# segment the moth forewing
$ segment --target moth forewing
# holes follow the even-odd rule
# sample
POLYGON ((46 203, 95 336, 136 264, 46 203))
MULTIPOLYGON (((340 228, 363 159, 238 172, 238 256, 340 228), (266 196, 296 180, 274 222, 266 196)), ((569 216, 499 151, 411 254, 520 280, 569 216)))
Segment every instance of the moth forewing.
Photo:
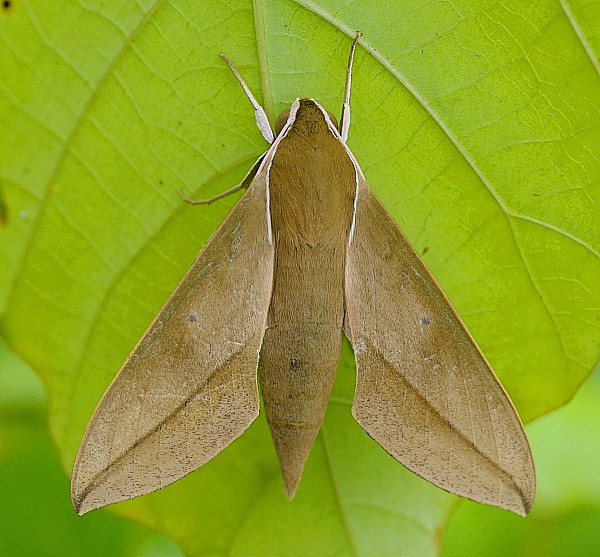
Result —
POLYGON ((357 365, 357 383, 352 412, 359 423, 384 449, 414 472, 442 488, 462 496, 524 515, 530 510, 535 494, 535 471, 529 445, 516 410, 473 339, 420 257, 369 188, 359 170, 359 184, 356 208, 356 227, 347 251, 345 287, 347 334, 354 348, 357 365))
POLYGON ((103 397, 89 423, 75 461, 71 485, 72 502, 80 515, 92 509, 145 494, 161 488, 191 472, 212 458, 242 433, 258 414, 259 405, 256 372, 271 293, 274 250, 268 240, 266 178, 259 172, 250 188, 238 202, 208 242, 133 352, 103 397))

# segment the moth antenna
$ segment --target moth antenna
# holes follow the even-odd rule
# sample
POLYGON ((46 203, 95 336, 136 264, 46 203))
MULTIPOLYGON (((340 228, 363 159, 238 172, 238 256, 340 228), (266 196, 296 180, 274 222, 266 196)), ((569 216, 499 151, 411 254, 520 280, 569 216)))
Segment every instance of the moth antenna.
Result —
POLYGON ((232 62, 224 53, 220 53, 220 57, 226 62, 233 73, 238 80, 247 96, 255 109, 255 119, 258 127, 261 133, 268 143, 272 143, 274 140, 274 134, 271 127, 264 109, 258 102, 249 88, 245 81, 232 62))
POLYGON ((352 70, 356 46, 362 34, 361 32, 357 32, 353 41, 350 51, 346 75, 346 79, 344 96, 342 110, 342 114, 340 120, 340 133, 344 144, 347 140, 350 123, 350 96, 351 92, 352 70))

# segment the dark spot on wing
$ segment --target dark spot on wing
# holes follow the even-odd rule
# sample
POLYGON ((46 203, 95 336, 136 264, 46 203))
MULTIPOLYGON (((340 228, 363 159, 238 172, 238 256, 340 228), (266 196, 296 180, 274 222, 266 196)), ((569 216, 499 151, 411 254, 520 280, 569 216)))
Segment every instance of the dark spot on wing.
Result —
POLYGON ((8 221, 8 206, 3 196, 3 192, 1 188, 0 190, 0 226, 6 225, 8 221))
POLYGON ((421 323, 425 325, 428 325, 432 323, 432 320, 427 316, 423 316, 421 319, 421 323))

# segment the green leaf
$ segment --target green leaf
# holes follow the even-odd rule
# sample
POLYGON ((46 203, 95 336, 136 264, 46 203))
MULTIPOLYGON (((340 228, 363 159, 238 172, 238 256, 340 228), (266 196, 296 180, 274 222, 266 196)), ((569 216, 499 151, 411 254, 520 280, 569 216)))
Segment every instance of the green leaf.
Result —
MULTIPOLYGON (((568 401, 598 360, 600 349, 600 262, 599 258, 600 148, 599 25, 597 5, 556 0, 496 2, 476 0, 449 3, 395 2, 223 2, 174 0, 170 2, 52 2, 12 0, 0 13, 3 61, 0 67, 0 181, 9 219, 0 230, 0 327, 13 348, 41 375, 51 395, 50 425, 66 467, 70 468, 85 425, 106 386, 235 199, 229 198, 210 207, 184 206, 176 192, 205 197, 234 185, 266 146, 255 126, 250 105, 218 53, 223 50, 232 58, 273 120, 297 96, 315 97, 334 113, 339 113, 349 43, 357 28, 365 33, 356 59, 349 142, 371 185, 425 259, 479 343, 526 421, 568 401)), ((119 506, 118 510, 172 536, 192 555, 436 555, 441 531, 455 499, 404 470, 358 428, 348 412, 353 390, 353 356, 345 350, 333 400, 295 501, 283 499, 276 457, 263 419, 204 468, 161 492, 119 506)))

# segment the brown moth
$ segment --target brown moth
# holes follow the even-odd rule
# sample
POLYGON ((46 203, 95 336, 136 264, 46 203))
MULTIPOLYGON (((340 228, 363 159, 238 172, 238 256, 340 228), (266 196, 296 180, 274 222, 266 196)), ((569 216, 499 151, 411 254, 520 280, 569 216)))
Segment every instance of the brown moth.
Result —
POLYGON ((456 312, 412 246, 368 186, 358 163, 347 146, 351 71, 358 34, 350 51, 341 125, 313 99, 296 99, 272 132, 266 115, 230 61, 224 56, 255 108, 258 127, 271 145, 240 184, 217 198, 245 186, 247 190, 205 246, 104 395, 87 428, 75 462, 72 479, 72 501, 78 513, 152 492, 173 482, 206 463, 242 434, 259 413, 258 373, 268 422, 280 461, 286 495, 292 499, 325 412, 340 355, 343 331, 353 345, 357 367, 357 385, 351 412, 364 430, 398 461, 435 485, 464 497, 525 515, 531 508, 535 490, 534 464, 524 430, 512 403, 456 312))

